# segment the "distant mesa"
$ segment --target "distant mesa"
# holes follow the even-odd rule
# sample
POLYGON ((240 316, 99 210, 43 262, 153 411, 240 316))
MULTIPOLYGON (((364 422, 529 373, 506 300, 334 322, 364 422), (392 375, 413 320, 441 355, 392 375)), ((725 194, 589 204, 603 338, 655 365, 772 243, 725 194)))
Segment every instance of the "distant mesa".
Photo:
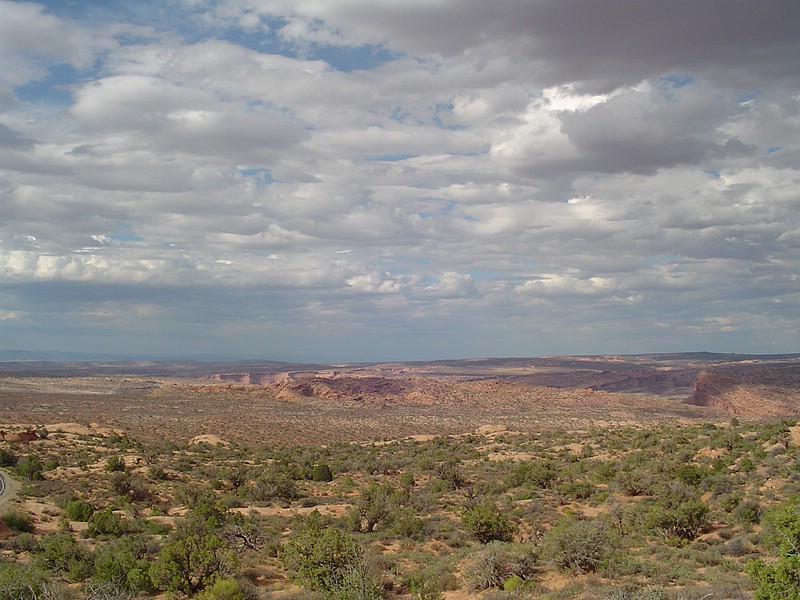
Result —
POLYGON ((734 369, 705 370, 697 376, 694 391, 685 403, 691 405, 712 408, 724 414, 733 416, 750 417, 792 416, 800 414, 800 365, 768 367, 760 366, 744 366, 734 369))
POLYGON ((216 381, 248 385, 252 383, 250 373, 223 373, 221 374, 216 374, 211 377, 212 380, 216 381))

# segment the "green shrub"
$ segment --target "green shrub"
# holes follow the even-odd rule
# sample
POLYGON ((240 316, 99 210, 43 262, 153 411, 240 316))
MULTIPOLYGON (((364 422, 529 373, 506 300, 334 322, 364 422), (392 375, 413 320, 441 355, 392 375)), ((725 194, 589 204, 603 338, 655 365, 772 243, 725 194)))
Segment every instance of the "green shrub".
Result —
POLYGON ((250 486, 248 492, 248 496, 256 501, 263 501, 265 502, 277 499, 286 500, 295 500, 301 496, 296 482, 288 475, 282 472, 275 470, 271 470, 257 477, 250 486))
POLYGON ((542 556, 561 569, 578 573, 591 572, 597 571, 613 552, 616 541, 616 536, 606 521, 598 519, 588 520, 578 520, 571 518, 564 518, 559 521, 554 528, 544 534, 542 556))
POLYGON ((400 475, 399 482, 400 488, 406 491, 409 491, 415 487, 416 483, 414 476, 409 472, 405 472, 400 475))
POLYGON ((785 556, 773 563, 768 564, 761 560, 750 561, 747 566, 747 572, 754 584, 754 591, 753 600, 783 600, 800 598, 800 556, 785 556))
POLYGON ((520 463, 505 480, 508 487, 528 486, 537 489, 543 489, 551 487, 557 478, 557 471, 554 462, 549 460, 538 460, 520 463))
POLYGON ((40 481, 44 479, 42 472, 44 467, 41 461, 38 457, 31 455, 27 455, 20 458, 17 462, 15 470, 18 475, 30 481, 40 481))
POLYGON ((511 578, 517 578, 527 582, 533 579, 538 558, 538 554, 535 547, 529 544, 512 544, 494 541, 488 544, 475 554, 469 562, 464 573, 464 577, 471 591, 479 591, 494 588, 503 588, 511 578))
POLYGON ((577 500, 584 500, 589 498, 593 493, 595 488, 593 484, 587 481, 568 481, 561 484, 558 488, 559 493, 566 498, 577 500))
POLYGON ((10 510, 4 514, 0 519, 11 529, 18 532, 32 533, 34 530, 34 521, 32 515, 15 510, 10 510))
POLYGON ((766 545, 778 558, 774 561, 755 560, 747 564, 747 571, 754 584, 754 600, 774 600, 786 598, 800 598, 800 556, 797 551, 800 546, 800 501, 791 501, 772 507, 764 512, 762 523, 764 528, 763 535, 766 545))
POLYGON ((159 465, 150 465, 147 469, 147 475, 151 480, 156 481, 167 481, 169 478, 169 476, 163 467, 159 465))
POLYGON ((494 502, 484 499, 478 499, 471 502, 464 510, 461 518, 463 527, 480 542, 484 544, 494 541, 510 542, 516 529, 508 518, 498 510, 494 502))
POLYGON ((0 590, 2 597, 15 600, 38 600, 43 589, 46 585, 47 580, 44 573, 34 566, 20 563, 0 561, 0 590))
POLYGON ((673 473, 675 478, 688 485, 698 485, 711 474, 710 469, 691 463, 680 465, 673 473))
POLYGON ((379 586, 365 565, 363 551, 353 536, 333 526, 323 527, 319 516, 313 516, 300 524, 299 530, 293 532, 279 554, 280 560, 292 579, 306 588, 323 592, 330 598, 345 598, 349 597, 366 599, 382 597, 379 586), (348 590, 355 593, 359 588, 362 592, 357 595, 348 597, 348 590))
POLYGON ((701 499, 692 499, 673 506, 660 504, 652 508, 648 515, 646 522, 651 529, 658 531, 667 537, 679 540, 694 540, 709 526, 709 508, 701 499))
POLYGON ((126 467, 125 463, 124 458, 118 455, 111 455, 107 460, 105 468, 106 472, 120 472, 125 471, 126 467))
POLYGON ((45 536, 39 541, 39 552, 37 558, 39 563, 52 572, 63 575, 72 581, 82 581, 91 576, 93 569, 93 564, 91 552, 84 545, 80 544, 69 533, 58 533, 45 536))
POLYGON ((398 509, 392 520, 391 530, 398 537, 411 539, 421 541, 425 531, 425 521, 418 516, 415 511, 405 508, 398 509))
POLYGON ((311 473, 311 477, 312 481, 319 482, 329 482, 333 480, 333 474, 329 466, 325 463, 321 463, 314 466, 311 473))
POLYGON ((18 458, 14 452, 9 449, 5 448, 0 448, 0 467, 13 467, 17 464, 18 458))
POLYGON ((39 547, 36 537, 32 533, 22 532, 12 538, 10 545, 14 553, 29 552, 33 553, 37 551, 39 547))
POLYGON ((67 517, 70 521, 87 522, 91 518, 94 512, 94 508, 87 502, 83 500, 77 499, 66 502, 64 506, 64 510, 67 517))
POLYGON ((457 590, 461 588, 461 583, 453 572, 453 562, 447 558, 435 559, 431 557, 423 566, 407 576, 406 583, 416 600, 441 600, 444 596, 444 592, 457 590))
POLYGON ((243 583, 234 579, 217 579, 213 585, 194 597, 198 600, 254 600, 258 597, 253 590, 243 583))
POLYGON ((103 510, 94 512, 91 516, 88 521, 87 535, 90 537, 107 536, 119 537, 127 533, 130 529, 129 523, 120 515, 115 513, 112 508, 107 508, 103 510))
POLYGON ((414 598, 418 600, 444 600, 444 595, 438 580, 430 578, 420 572, 410 575, 406 582, 414 598))
POLYGON ((139 536, 125 536, 114 541, 110 544, 98 547, 94 555, 94 573, 93 577, 95 581, 113 584, 116 589, 127 590, 133 592, 145 592, 153 589, 148 573, 150 561, 146 540, 139 536))
POLYGON ((733 514, 734 519, 740 524, 744 525, 755 524, 760 522, 762 514, 762 509, 760 503, 755 500, 744 500, 734 509, 733 514))

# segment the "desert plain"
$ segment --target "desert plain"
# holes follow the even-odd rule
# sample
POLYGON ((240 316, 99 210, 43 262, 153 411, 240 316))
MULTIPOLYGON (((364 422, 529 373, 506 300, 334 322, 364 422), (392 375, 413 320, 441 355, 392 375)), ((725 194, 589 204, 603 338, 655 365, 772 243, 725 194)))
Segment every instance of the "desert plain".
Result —
POLYGON ((800 491, 800 355, 762 356, 692 353, 625 356, 590 356, 317 365, 256 361, 229 363, 167 362, 0 362, 0 451, 8 488, 2 496, 0 591, 8 598, 81 598, 190 597, 247 600, 262 598, 687 598, 765 598, 783 556, 774 534, 781 511, 796 510, 791 498, 800 491), (167 560, 190 539, 201 545, 197 555, 213 556, 212 564, 177 567, 181 560, 167 560))

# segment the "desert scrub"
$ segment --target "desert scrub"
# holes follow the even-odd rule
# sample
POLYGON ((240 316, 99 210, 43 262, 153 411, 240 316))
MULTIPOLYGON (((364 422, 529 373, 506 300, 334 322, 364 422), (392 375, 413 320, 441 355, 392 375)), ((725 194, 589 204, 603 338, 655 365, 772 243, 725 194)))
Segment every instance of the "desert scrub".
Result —
POLYGON ((481 543, 485 544, 493 541, 510 542, 517 527, 498 509, 495 502, 487 498, 478 498, 469 502, 463 511, 461 519, 465 529, 481 543))
POLYGON ((88 520, 87 537, 119 537, 126 534, 132 530, 132 524, 125 518, 115 512, 111 507, 98 511, 93 512, 88 520))
POLYGON ((560 520, 554 528, 545 533, 543 541, 542 558, 553 564, 560 569, 577 573, 587 573, 597 571, 616 549, 619 542, 618 537, 607 521, 599 518, 588 520, 576 519, 568 517, 560 520))
POLYGON ((83 522, 87 522, 92 516, 94 512, 93 506, 84 500, 78 499, 66 501, 64 508, 64 513, 67 518, 72 521, 83 522))
POLYGON ((17 475, 29 481, 39 481, 44 480, 43 472, 44 470, 44 465, 37 455, 27 455, 18 459, 15 469, 17 475))
POLYGON ((4 513, 0 518, 0 520, 8 526, 11 530, 22 533, 32 533, 34 530, 34 518, 29 514, 13 509, 4 513))
POLYGON ((745 526, 760 523, 763 512, 761 504, 756 499, 745 499, 739 503, 733 511, 732 515, 735 522, 745 526))
POLYGON ((7 448, 0 448, 0 467, 13 467, 17 464, 18 458, 16 454, 11 450, 7 448))
POLYGON ((460 589, 460 582, 455 573, 455 557, 439 557, 423 553, 416 553, 406 557, 409 562, 416 565, 421 565, 405 575, 404 584, 417 600, 441 600, 445 591, 454 591, 460 589))
POLYGON ((526 462, 519 463, 507 477, 505 482, 508 488, 522 487, 523 486, 534 489, 545 489, 551 487, 557 478, 557 464, 551 460, 534 460, 526 462))
POLYGON ((274 500, 278 500, 289 501, 298 499, 301 496, 299 488, 296 482, 290 475, 278 469, 272 468, 259 475, 250 485, 246 487, 246 494, 249 498, 258 502, 268 502, 274 500))
POLYGON ((367 600, 371 598, 381 598, 382 594, 375 574, 371 573, 362 548, 354 536, 334 526, 323 526, 323 521, 316 517, 312 517, 295 524, 299 527, 291 533, 286 543, 281 550, 279 557, 290 578, 309 590, 322 591, 328 598, 339 598, 352 597, 347 594, 361 590, 357 597, 367 600))
POLYGON ((58 533, 45 536, 39 542, 35 563, 56 574, 61 575, 74 582, 83 581, 93 574, 93 565, 92 554, 88 547, 76 541, 70 533, 58 533))
POLYGON ((123 457, 119 455, 113 455, 108 457, 105 467, 106 472, 110 473, 115 472, 126 471, 126 465, 123 457))
POLYGON ((698 537, 710 524, 710 511, 708 505, 700 499, 695 488, 676 480, 660 487, 658 494, 658 499, 651 508, 646 518, 646 526, 653 531, 659 533, 669 541, 691 541, 698 537))
MULTIPOLYGON (((56 586, 48 581, 47 575, 40 569, 32 565, 10 562, 0 561, 0 590, 5 598, 16 600, 38 600, 45 597, 45 593, 49 590, 55 590, 56 586)), ((60 596, 49 596, 55 598, 60 596)))
POLYGON ((133 592, 148 592, 154 590, 148 572, 153 557, 149 551, 147 540, 143 536, 133 535, 120 538, 108 544, 99 546, 94 553, 94 568, 93 581, 113 585, 115 589, 133 592))
POLYGON ((663 589, 659 587, 653 587, 649 586, 644 588, 637 588, 629 587, 617 589, 605 596, 605 600, 667 600, 663 589))
POLYGON ((531 544, 509 543, 494 541, 483 547, 471 557, 465 570, 464 577, 470 591, 479 591, 494 588, 502 589, 511 578, 517 578, 522 581, 532 581, 535 575, 538 558, 538 550, 531 544))
POLYGON ((579 500, 586 500, 590 498, 595 490, 595 486, 590 481, 565 481, 558 485, 557 489, 559 496, 568 501, 579 500))

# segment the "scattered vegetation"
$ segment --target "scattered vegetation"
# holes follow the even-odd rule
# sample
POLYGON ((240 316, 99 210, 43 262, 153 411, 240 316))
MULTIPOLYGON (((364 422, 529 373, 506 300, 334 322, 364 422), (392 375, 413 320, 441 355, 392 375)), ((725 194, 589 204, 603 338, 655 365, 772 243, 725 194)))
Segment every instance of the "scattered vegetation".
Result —
POLYGON ((18 484, 14 499, 3 507, 0 568, 0 597, 19 600, 103 598, 194 597, 203 600, 256 600, 280 593, 289 598, 373 599, 398 597, 439 600, 451 589, 492 598, 682 599, 705 598, 753 598, 760 600, 800 597, 800 449, 794 439, 796 420, 602 428, 573 431, 552 428, 530 433, 504 432, 355 444, 337 442, 326 446, 253 446, 139 442, 124 436, 69 436, 55 432, 33 444, 0 448, 0 461, 18 484))

